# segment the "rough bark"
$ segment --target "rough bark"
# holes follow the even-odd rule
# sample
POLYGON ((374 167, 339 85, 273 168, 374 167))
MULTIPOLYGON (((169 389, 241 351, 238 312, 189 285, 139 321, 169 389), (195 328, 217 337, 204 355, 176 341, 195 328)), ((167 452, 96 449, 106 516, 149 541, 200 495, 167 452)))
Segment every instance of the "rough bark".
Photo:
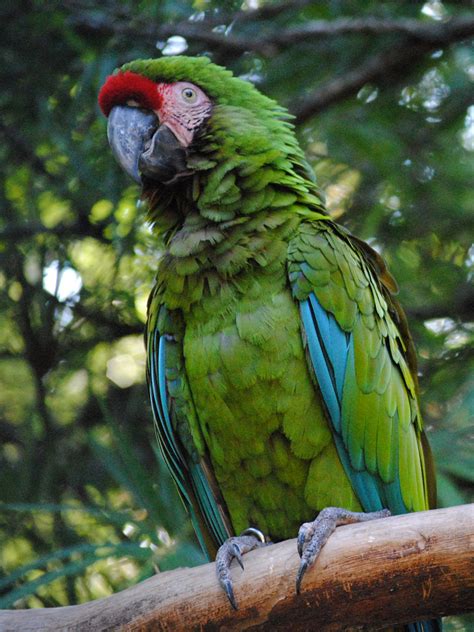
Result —
POLYGON ((49 609, 0 612, 0 631, 6 631, 85 630, 101 631, 110 630, 132 631, 159 630, 187 631, 194 630, 290 630, 294 632, 313 630, 327 631, 377 626, 474 611, 474 504, 401 516, 338 528, 325 546, 318 560, 305 576, 301 595, 297 596, 294 589, 298 560, 294 539, 246 554, 244 573, 237 566, 233 572, 239 611, 233 611, 217 583, 213 564, 161 573, 131 588, 107 598, 77 606, 49 609))

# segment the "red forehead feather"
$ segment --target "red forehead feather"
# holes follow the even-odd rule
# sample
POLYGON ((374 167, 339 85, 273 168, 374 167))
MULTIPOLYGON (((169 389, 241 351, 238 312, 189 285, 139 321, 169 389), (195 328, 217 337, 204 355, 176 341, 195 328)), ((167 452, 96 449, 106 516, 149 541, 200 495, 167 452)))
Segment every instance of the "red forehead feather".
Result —
POLYGON ((112 108, 116 105, 124 105, 127 101, 132 99, 138 102, 140 106, 148 109, 155 110, 159 109, 161 105, 161 98, 157 90, 157 84, 151 80, 147 78, 130 71, 109 76, 100 91, 98 98, 99 105, 103 113, 108 116, 112 108))

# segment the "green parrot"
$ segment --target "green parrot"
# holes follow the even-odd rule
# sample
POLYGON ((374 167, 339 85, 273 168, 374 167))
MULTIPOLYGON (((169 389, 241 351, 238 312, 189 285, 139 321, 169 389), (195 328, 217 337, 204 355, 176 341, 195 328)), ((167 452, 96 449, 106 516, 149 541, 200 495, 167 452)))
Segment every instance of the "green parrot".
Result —
MULTIPOLYGON (((297 535, 301 561, 296 588, 336 525, 434 507, 435 497, 433 466, 420 415, 415 354, 405 317, 395 297, 396 284, 378 253, 330 219, 311 169, 297 141, 289 113, 250 84, 204 58, 179 56, 129 62, 106 80, 99 96, 99 105, 108 119, 108 138, 115 157, 127 173, 141 186, 158 244, 156 283, 149 299, 146 333, 148 385, 161 448, 205 550, 216 557, 219 579, 235 607, 229 571, 230 561, 263 542, 262 533, 273 542, 297 535)), ((409 630, 438 630, 438 622, 417 622, 409 630)))

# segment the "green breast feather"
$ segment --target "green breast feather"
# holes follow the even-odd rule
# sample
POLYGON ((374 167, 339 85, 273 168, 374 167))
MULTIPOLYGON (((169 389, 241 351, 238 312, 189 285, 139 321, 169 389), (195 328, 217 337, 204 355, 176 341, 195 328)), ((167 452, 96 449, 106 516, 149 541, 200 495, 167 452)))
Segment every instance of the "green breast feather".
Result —
POLYGON ((329 220, 311 171, 297 142, 287 112, 249 84, 205 60, 179 57, 130 63, 124 68, 159 82, 193 81, 213 99, 212 114, 186 156, 190 176, 175 186, 157 187, 145 181, 144 194, 150 204, 149 217, 161 242, 162 257, 159 264, 155 289, 150 299, 147 331, 148 375, 153 408, 163 451, 205 546, 210 551, 232 533, 254 525, 276 540, 295 535, 299 523, 313 518, 316 512, 329 505, 372 511, 385 506, 398 513, 428 508, 433 495, 432 470, 419 410, 414 355, 403 313, 393 297, 396 287, 378 254, 329 220))

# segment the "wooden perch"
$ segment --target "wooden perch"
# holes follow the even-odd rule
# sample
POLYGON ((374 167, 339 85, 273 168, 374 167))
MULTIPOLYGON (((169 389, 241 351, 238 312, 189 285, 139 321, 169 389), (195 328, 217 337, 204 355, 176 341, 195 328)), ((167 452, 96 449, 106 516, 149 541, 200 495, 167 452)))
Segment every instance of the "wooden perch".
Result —
POLYGON ((81 605, 48 609, 0 611, 0 632, 77 631, 95 631, 115 630, 126 631, 255 630, 330 631, 360 626, 369 627, 474 611, 474 504, 407 515, 355 525, 339 527, 329 540, 313 568, 309 569, 304 579, 300 596, 295 595, 295 578, 299 560, 294 539, 246 554, 244 573, 236 566, 233 575, 239 611, 233 611, 217 583, 214 564, 164 572, 110 597, 81 605))

